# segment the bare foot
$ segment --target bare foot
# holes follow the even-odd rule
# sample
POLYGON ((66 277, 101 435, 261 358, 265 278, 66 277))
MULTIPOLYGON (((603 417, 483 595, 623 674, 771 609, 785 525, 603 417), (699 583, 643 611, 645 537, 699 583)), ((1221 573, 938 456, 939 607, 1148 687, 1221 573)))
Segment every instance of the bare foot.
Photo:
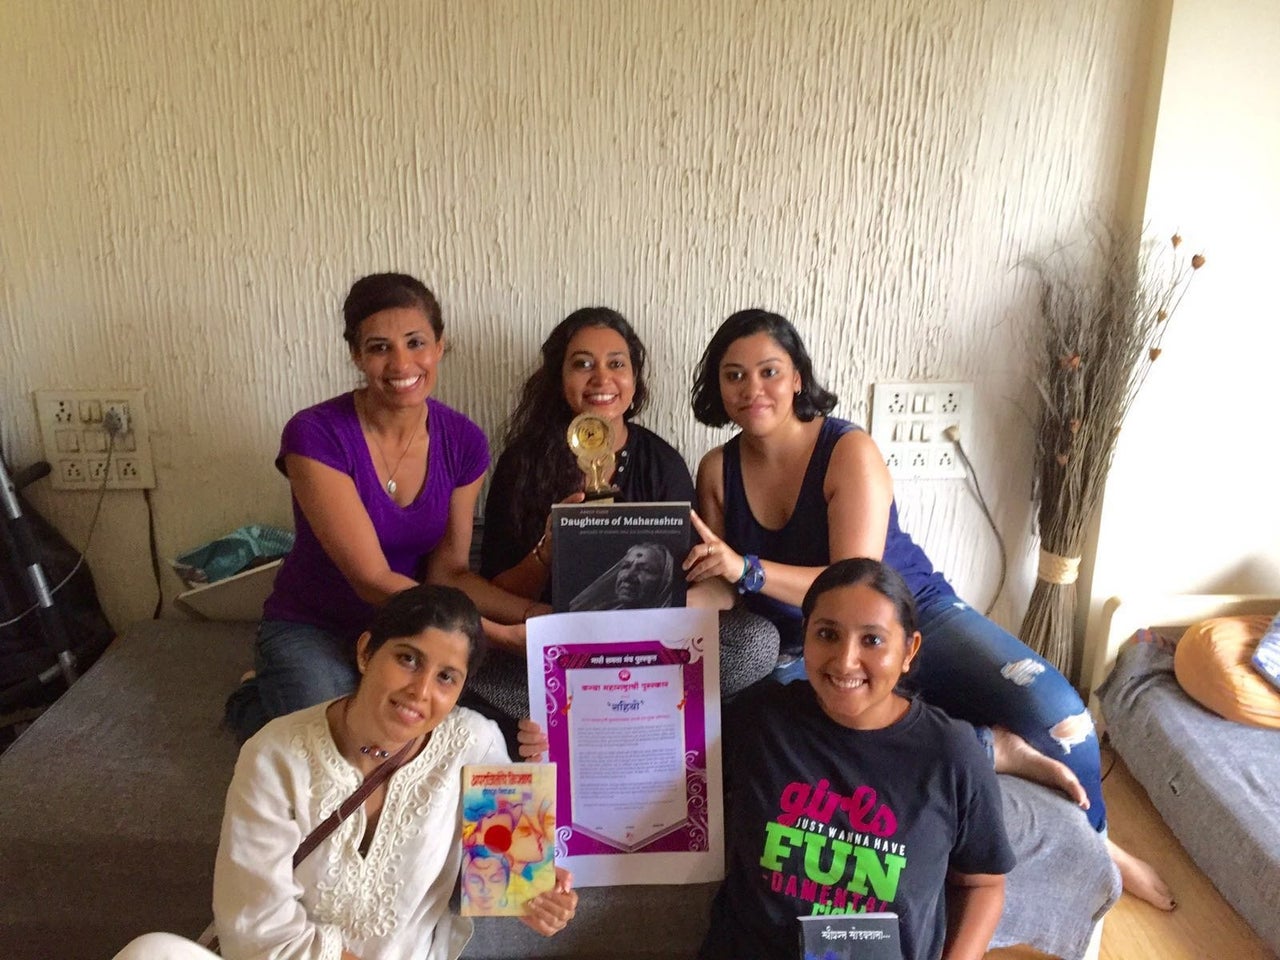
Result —
POLYGON ((1078 806, 1087 810, 1090 804, 1085 790, 1074 773, 1064 764, 1047 756, 1034 748, 1021 737, 1004 727, 993 726, 994 767, 997 773, 1006 773, 1059 790, 1078 806))
POLYGON ((1127 852, 1108 838, 1107 847, 1109 854, 1119 870, 1121 875, 1123 890, 1164 911, 1170 911, 1177 907, 1172 892, 1150 864, 1127 852))

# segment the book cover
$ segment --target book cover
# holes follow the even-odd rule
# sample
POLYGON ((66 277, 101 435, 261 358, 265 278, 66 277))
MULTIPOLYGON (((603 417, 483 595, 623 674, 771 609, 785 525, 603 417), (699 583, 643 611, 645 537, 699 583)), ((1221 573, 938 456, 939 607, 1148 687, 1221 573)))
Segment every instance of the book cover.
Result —
POLYGON ((463 841, 460 911, 462 916, 518 916, 524 914, 524 902, 555 887, 554 857, 556 774, 554 763, 517 763, 498 765, 465 765, 462 770, 463 841))
POLYGON ((552 506, 552 601, 555 612, 594 610, 643 609, 684 606, 687 586, 681 565, 690 547, 692 532, 689 502, 660 503, 560 504, 552 506))
POLYGON ((902 960, 898 915, 892 912, 868 912, 864 913, 815 915, 800 917, 801 960, 902 960))

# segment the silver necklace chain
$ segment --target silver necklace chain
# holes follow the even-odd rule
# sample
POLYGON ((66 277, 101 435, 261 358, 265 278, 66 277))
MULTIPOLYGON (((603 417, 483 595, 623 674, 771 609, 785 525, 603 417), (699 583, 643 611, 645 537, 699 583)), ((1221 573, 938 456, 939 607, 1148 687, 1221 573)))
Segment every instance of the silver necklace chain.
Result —
POLYGON ((376 449, 388 475, 385 485, 385 489, 388 495, 394 497, 398 487, 394 479, 418 435, 418 430, 414 431, 399 457, 394 469, 390 467, 379 439, 365 415, 360 411, 360 404, 357 404, 357 414, 363 428, 373 440, 376 449))

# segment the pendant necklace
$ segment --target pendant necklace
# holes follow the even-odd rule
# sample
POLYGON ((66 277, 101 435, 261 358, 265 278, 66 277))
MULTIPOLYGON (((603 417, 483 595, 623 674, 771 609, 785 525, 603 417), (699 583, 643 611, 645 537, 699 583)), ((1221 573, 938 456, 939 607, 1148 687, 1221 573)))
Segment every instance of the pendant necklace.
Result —
MULTIPOLYGON (((385 760, 390 756, 390 752, 376 744, 365 744, 358 747, 360 754, 380 760, 385 760)), ((348 716, 353 697, 349 696, 344 699, 342 710, 342 718, 343 724, 349 735, 350 731, 350 725, 348 716)))
POLYGON ((398 459, 394 469, 390 467, 379 439, 366 418, 357 407, 357 414, 366 432, 371 436, 388 476, 384 487, 388 495, 394 497, 398 487, 395 481, 395 476, 406 457, 418 434, 417 429, 410 437, 398 459))

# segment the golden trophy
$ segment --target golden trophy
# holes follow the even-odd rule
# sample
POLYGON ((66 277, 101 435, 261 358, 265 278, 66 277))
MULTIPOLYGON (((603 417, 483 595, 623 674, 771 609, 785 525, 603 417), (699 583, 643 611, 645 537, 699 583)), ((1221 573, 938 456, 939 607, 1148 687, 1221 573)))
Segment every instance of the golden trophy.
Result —
POLYGON ((606 481, 616 464, 613 449, 613 432, 610 423, 599 416, 589 413, 582 413, 572 420, 567 431, 567 442, 586 480, 584 491, 586 502, 606 503, 612 502, 619 489, 606 481))

